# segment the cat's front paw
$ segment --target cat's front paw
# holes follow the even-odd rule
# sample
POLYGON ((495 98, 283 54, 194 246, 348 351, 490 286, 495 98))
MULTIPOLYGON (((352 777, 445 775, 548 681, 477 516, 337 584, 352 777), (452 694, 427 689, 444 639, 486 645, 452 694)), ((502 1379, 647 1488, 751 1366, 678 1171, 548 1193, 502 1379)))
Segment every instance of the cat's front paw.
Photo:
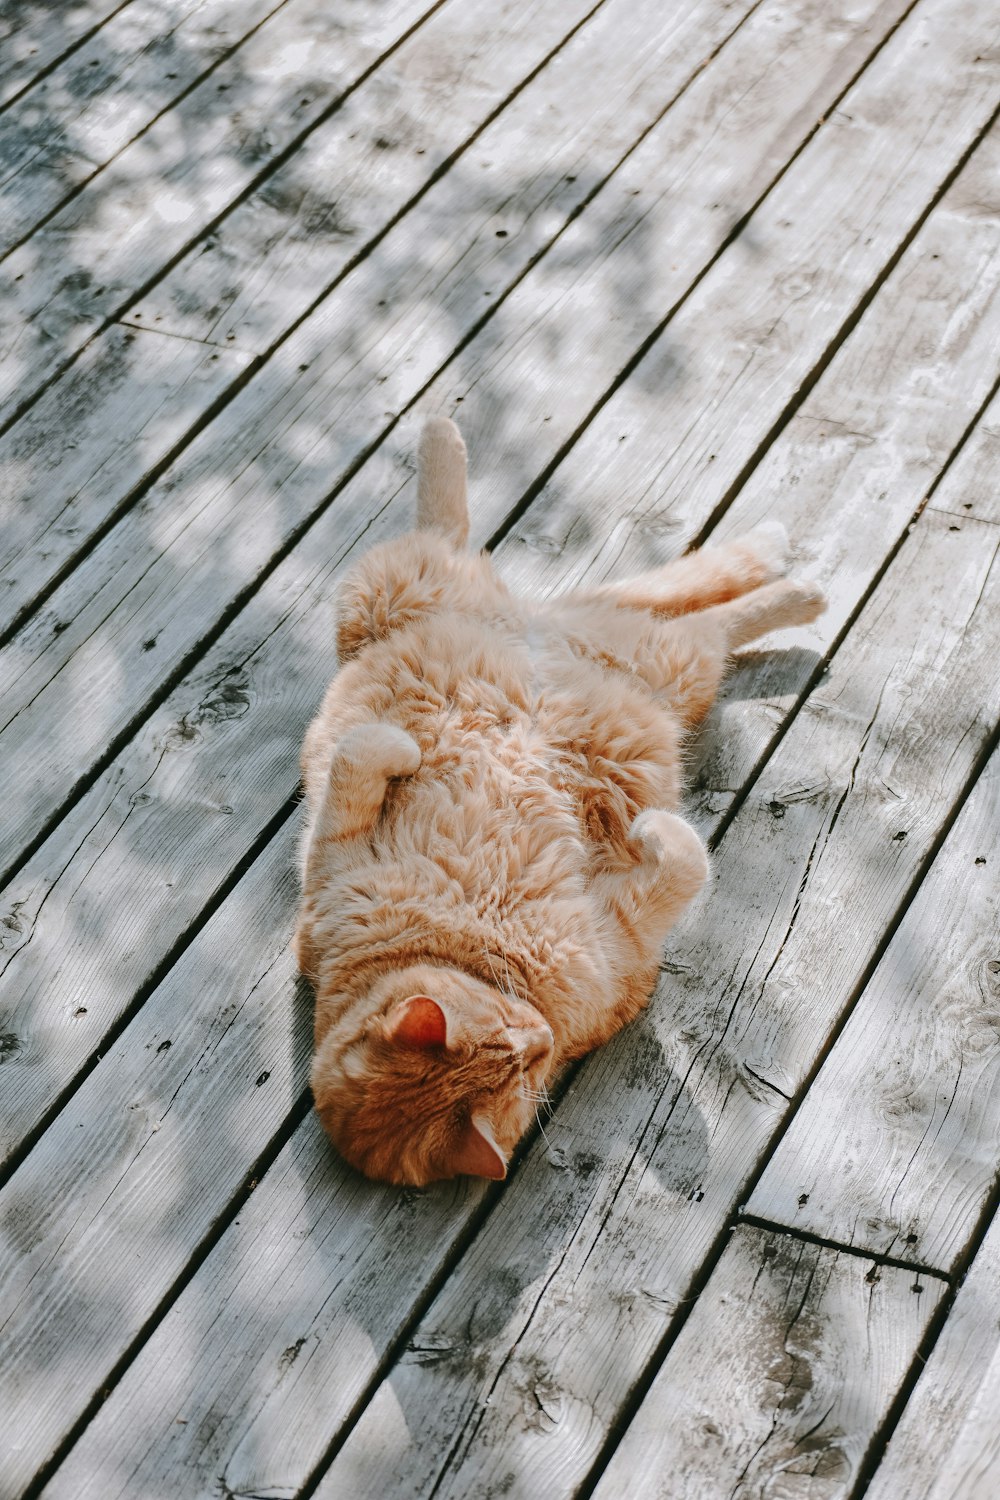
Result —
POLYGON ((367 774, 387 779, 414 775, 419 769, 422 757, 419 747, 411 735, 396 725, 383 721, 358 726, 347 733, 340 742, 337 753, 344 762, 350 761, 367 774))
POLYGON ((649 809, 636 816, 629 833, 629 841, 641 861, 663 867, 669 879, 693 893, 702 887, 709 873, 708 855, 704 843, 691 825, 680 816, 661 809, 649 809))

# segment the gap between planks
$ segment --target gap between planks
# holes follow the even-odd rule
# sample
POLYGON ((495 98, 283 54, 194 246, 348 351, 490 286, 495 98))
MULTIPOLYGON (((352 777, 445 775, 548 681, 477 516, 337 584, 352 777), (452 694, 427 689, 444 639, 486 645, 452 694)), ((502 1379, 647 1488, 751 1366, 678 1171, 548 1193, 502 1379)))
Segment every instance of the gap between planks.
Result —
POLYGON ((953 1286, 955 1278, 950 1274, 934 1267, 888 1255, 878 1254, 850 1244, 739 1209, 734 1213, 728 1226, 731 1229, 743 1224, 857 1258, 879 1266, 883 1265, 910 1272, 917 1276, 932 1277, 953 1286))

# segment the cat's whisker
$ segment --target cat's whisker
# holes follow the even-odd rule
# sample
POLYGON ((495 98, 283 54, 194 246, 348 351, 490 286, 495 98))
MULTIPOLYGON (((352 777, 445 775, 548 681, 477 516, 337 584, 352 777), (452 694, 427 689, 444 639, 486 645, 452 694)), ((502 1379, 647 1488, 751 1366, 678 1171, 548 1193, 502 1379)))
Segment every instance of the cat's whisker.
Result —
POLYGON ((552 1152, 552 1146, 541 1120, 537 1107, 535 1109, 535 1117, 539 1130, 548 1150, 552 1152))

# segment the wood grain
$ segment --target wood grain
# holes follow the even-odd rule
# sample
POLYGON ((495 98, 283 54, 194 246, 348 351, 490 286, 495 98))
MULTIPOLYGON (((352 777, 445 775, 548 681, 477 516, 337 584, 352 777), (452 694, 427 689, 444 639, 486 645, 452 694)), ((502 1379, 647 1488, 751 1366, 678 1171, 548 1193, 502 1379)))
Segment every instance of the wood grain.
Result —
POLYGON ((51 67, 134 0, 82 0, 68 8, 59 0, 10 0, 0 15, 0 104, 6 103, 28 88, 43 70, 51 67))
POLYGON ((847 1497, 867 1447, 907 1371, 930 1316, 945 1290, 942 1283, 925 1278, 921 1295, 914 1295, 912 1274, 775 1234, 739 1227, 597 1487, 594 1499, 714 1500, 720 1495, 847 1497))
MULTIPOLYGON (((11 795, 2 810, 5 848, 21 848, 116 737, 126 731, 163 677, 184 662, 218 621, 224 603, 252 585, 273 554, 325 499, 336 480, 372 439, 381 388, 348 389, 349 412, 339 406, 323 380, 309 370, 305 381, 297 367, 313 358, 323 323, 319 315, 300 328, 268 366, 194 443, 183 458, 54 595, 48 612, 27 626, 3 657, 11 685, 3 695, 1 746, 9 761, 11 795), (73 735, 61 732, 67 703, 73 703, 86 684, 87 713, 72 715, 73 735), (294 372, 279 394, 273 383, 282 370, 294 372), (245 433, 258 435, 257 452, 246 454, 245 433), (156 634, 157 651, 146 653, 140 643, 156 634), (40 738, 46 742, 45 765, 37 762, 40 738)), ((880 99, 902 69, 910 90, 898 107, 920 108, 928 150, 902 175, 877 152, 862 168, 853 136, 840 167, 850 166, 853 205, 873 212, 865 245, 843 261, 834 296, 806 309, 796 292, 783 320, 788 331, 802 318, 795 358, 820 351, 868 278, 898 243, 916 199, 939 177, 928 142, 935 127, 954 133, 959 118, 983 120, 987 86, 963 58, 969 47, 953 41, 964 0, 952 0, 933 15, 942 33, 937 51, 930 48, 931 31, 922 26, 910 38, 916 77, 933 54, 933 74, 916 87, 903 50, 887 80, 879 64, 909 31, 905 23, 849 97, 867 89, 880 99)), ((747 408, 761 436, 796 383, 796 363, 783 355, 781 371, 747 408)), ((815 163, 807 149, 781 184, 781 194, 801 172, 815 197, 815 163)), ((814 207, 803 235, 813 254, 822 217, 814 207)), ((697 399, 711 426, 717 397, 703 392, 697 399)), ((774 267, 764 261, 763 286, 773 295, 774 267)), ((751 297, 746 267, 740 265, 741 297, 751 297)), ((839 212, 839 198, 825 194, 831 216, 839 212)), ((795 260, 794 236, 789 236, 787 254, 795 260)), ((720 342, 728 348, 737 332, 720 342)))
POLYGON ((358 0, 341 16, 319 0, 290 0, 242 47, 118 155, 113 164, 7 258, 0 290, 0 422, 16 411, 143 285, 240 196, 264 166, 364 75, 430 8, 429 0, 358 0))
POLYGON ((0 1194, 0 1294, 5 1314, 0 1336, 0 1399, 6 1418, 0 1438, 4 1494, 19 1494, 101 1386, 243 1181, 304 1088, 312 1035, 309 999, 297 991, 289 938, 296 897, 291 829, 285 830, 191 947, 0 1194))
MULTIPOLYGON (((424 331, 441 358, 483 314, 486 295, 494 301, 599 184, 752 8, 748 0, 673 10, 609 0, 558 51, 533 83, 448 171, 421 212, 352 281, 350 331, 354 357, 372 361, 367 345, 392 331, 397 349, 407 341, 400 324, 411 307, 427 319, 433 308, 442 326, 424 331), (365 314, 358 317, 359 281, 365 314)), ((488 118, 505 89, 520 83, 535 59, 525 48, 525 35, 538 25, 535 14, 459 7, 433 18, 379 76, 378 86, 362 91, 259 190, 232 212, 207 243, 192 252, 126 316, 196 337, 228 341, 261 353, 319 298, 386 222, 385 197, 390 192, 401 202, 449 159, 459 133, 488 118), (442 121, 441 97, 450 86, 454 100, 442 121)), ((378 368, 387 374, 402 355, 389 354, 378 368)), ((562 14, 567 28, 579 18, 571 8, 562 14)))
MULTIPOLYGON (((618 161, 733 22, 724 8, 702 3, 674 19, 649 1, 610 0, 484 133, 468 153, 348 279, 326 310, 312 345, 277 375, 262 378, 276 401, 290 370, 308 390, 297 364, 314 370, 335 364, 342 385, 375 396, 364 441, 371 441, 383 419, 380 383, 401 361, 411 364, 411 382, 428 373, 518 277, 618 161), (578 115, 584 79, 596 94, 583 121, 578 115), (636 29, 651 43, 636 67, 636 29), (511 193, 511 160, 522 174, 511 193)), ((394 59, 391 81, 381 71, 320 129, 234 218, 257 228, 238 263, 225 223, 170 278, 172 305, 192 312, 183 325, 148 301, 130 314, 130 325, 199 333, 229 349, 247 340, 235 312, 219 327, 220 308, 250 279, 253 288, 243 312, 274 339, 392 218, 469 127, 496 105, 501 90, 526 64, 517 24, 531 17, 515 5, 502 14, 449 7, 419 30, 394 59), (447 115, 431 108, 442 87, 441 55, 477 59, 474 83, 447 115), (397 112, 406 100, 408 134, 421 124, 423 145, 408 151, 381 149, 386 111, 394 99, 397 112), (315 159, 322 153, 337 160, 337 215, 322 194, 332 175, 331 162, 315 159), (220 258, 228 272, 219 288, 208 271, 220 258), (253 277, 251 255, 260 255, 269 269, 253 277)), ((20 448, 25 421, 37 435, 65 432, 107 479, 74 507, 75 540, 82 545, 134 488, 136 475, 118 472, 108 457, 121 454, 114 384, 104 404, 101 386, 72 371, 0 441, 0 455, 20 448), (82 412, 60 393, 82 379, 91 399, 82 412)), ((24 564, 35 592, 53 577, 53 558, 35 552, 24 564)), ((91 361, 117 369, 113 354, 121 335, 111 330, 92 346, 91 361)), ((144 403, 142 371, 130 368, 130 384, 137 407, 144 403)), ((149 371, 156 401, 161 393, 155 367, 149 371)), ((229 440, 242 444, 244 430, 238 422, 229 440)))
MULTIPOLYGON (((963 1254, 996 1181, 1000 1112, 1000 890, 997 879, 997 851, 1000 846, 1000 755, 995 755, 977 784, 844 1031, 771 1160, 747 1207, 753 1214, 847 1244, 951 1272, 963 1254)), ((908 837, 903 803, 896 838, 908 837)), ((1000 558, 1000 531, 992 539, 1000 558)))
POLYGON ((1000 1487, 997 1411, 1000 1406, 1000 1221, 995 1221, 978 1253, 879 1466, 866 1491, 867 1500, 988 1500, 1000 1487))
POLYGON ((249 356, 239 351, 213 348, 197 342, 116 326, 86 351, 77 364, 0 441, 0 632, 4 632, 54 579, 143 477, 164 459, 246 364, 249 356))
POLYGON ((699 910, 669 937, 661 982, 646 1017, 588 1060, 481 1232, 412 1336, 412 1344, 452 1350, 430 1364, 402 1358, 329 1469, 330 1494, 379 1448, 386 1399, 399 1404, 411 1440, 393 1447, 394 1469, 378 1471, 381 1495, 459 1497, 484 1490, 502 1465, 508 1496, 572 1495, 582 1483, 729 1216, 770 1151, 793 1097, 816 1060, 995 722, 1000 690, 983 703, 984 664, 997 648, 997 585, 982 593, 990 563, 972 526, 955 535, 939 516, 922 519, 736 817, 716 854, 716 879, 699 910), (906 803, 908 838, 897 842, 898 807, 906 803))
POLYGON ((0 118, 0 256, 10 250, 97 173, 273 11, 282 0, 174 0, 166 9, 161 0, 134 0, 0 118))

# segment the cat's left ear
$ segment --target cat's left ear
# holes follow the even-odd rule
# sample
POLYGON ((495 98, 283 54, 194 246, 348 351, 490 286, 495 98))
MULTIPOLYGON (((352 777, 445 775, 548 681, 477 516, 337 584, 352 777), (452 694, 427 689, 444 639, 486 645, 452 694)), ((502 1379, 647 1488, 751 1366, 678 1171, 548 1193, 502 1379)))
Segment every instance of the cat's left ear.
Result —
POLYGON ((457 1150, 449 1162, 452 1175, 466 1175, 501 1180, 506 1177, 507 1167, 506 1161, 495 1140, 491 1126, 485 1116, 473 1115, 457 1150))
POLYGON ((389 1041, 412 1050, 422 1051, 447 1046, 447 1018, 441 1006, 431 997, 424 995, 414 995, 398 1003, 390 1012, 386 1020, 386 1036, 389 1041))

